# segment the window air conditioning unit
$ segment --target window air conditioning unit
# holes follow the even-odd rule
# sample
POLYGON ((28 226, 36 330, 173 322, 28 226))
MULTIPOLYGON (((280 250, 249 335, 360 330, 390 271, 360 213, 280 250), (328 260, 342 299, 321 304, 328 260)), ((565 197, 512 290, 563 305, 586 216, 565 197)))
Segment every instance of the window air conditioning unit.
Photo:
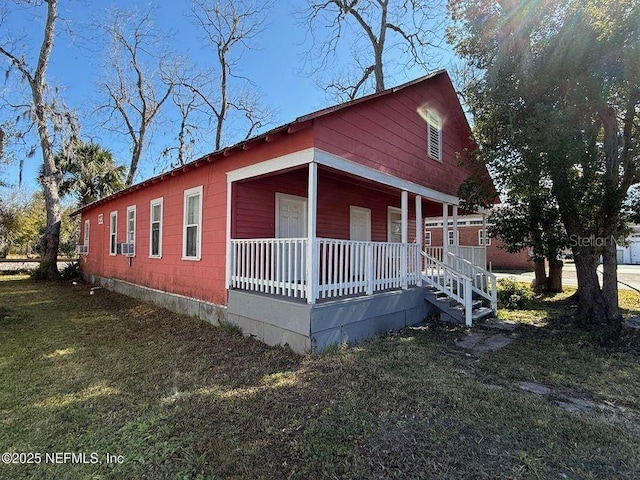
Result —
POLYGON ((126 256, 134 256, 135 254, 135 244, 133 243, 121 243, 117 246, 119 246, 119 253, 126 256))

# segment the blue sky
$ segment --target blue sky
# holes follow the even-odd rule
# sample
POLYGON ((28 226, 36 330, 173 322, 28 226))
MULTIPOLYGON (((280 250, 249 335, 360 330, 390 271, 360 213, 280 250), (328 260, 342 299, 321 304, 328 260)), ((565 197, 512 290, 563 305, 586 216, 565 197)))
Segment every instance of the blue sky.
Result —
MULTIPOLYGON (((160 29, 172 32, 172 45, 181 53, 203 63, 213 52, 206 48, 202 36, 186 17, 192 2, 186 0, 155 2, 151 4, 142 2, 95 0, 61 0, 59 9, 64 22, 60 22, 48 76, 50 84, 62 86, 65 102, 79 113, 83 135, 110 149, 120 163, 128 163, 130 145, 126 138, 110 133, 96 124, 94 108, 98 99, 97 86, 103 71, 104 53, 107 47, 100 35, 97 23, 104 21, 110 8, 130 9, 134 6, 142 10, 151 9, 154 20, 160 29)), ((262 93, 264 102, 276 111, 273 126, 290 121, 300 116, 336 102, 316 85, 313 78, 304 72, 304 54, 309 44, 303 44, 309 38, 306 28, 292 13, 306 4, 303 0, 275 1, 270 11, 268 25, 258 40, 259 49, 247 51, 242 58, 242 74, 250 78, 262 93)), ((20 11, 12 15, 2 29, 20 37, 28 38, 31 43, 40 45, 45 9, 20 11)), ((167 166, 168 160, 158 161, 159 151, 175 132, 166 124, 156 130, 144 157, 137 181, 157 173, 167 166)), ((23 181, 27 191, 37 187, 35 179, 42 158, 38 151, 34 157, 26 160, 23 181)), ((388 88, 423 75, 427 72, 419 67, 411 70, 399 70, 386 78, 388 88)), ((4 173, 9 182, 17 182, 17 166, 13 166, 4 173)), ((344 45, 343 53, 338 55, 334 62, 347 61, 349 45, 344 45)), ((446 67, 451 54, 444 50, 444 57, 435 67, 446 67)), ((200 145, 200 154, 213 150, 212 145, 200 145)))

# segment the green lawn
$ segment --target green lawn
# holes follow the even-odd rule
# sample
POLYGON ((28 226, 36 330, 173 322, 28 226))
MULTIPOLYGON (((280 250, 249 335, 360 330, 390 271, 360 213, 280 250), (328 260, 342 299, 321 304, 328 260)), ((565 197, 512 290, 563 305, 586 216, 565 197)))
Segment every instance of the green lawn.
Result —
MULTIPOLYGON (((640 478, 640 355, 617 347, 601 347, 597 335, 574 330, 567 319, 572 305, 566 295, 537 299, 531 311, 500 313, 504 318, 521 323, 512 344, 492 354, 476 355, 457 348, 454 342, 466 333, 463 329, 423 327, 376 339, 357 347, 337 348, 316 357, 299 357, 282 348, 271 348, 242 337, 232 328, 218 328, 101 289, 90 297, 88 285, 34 283, 24 277, 0 277, 0 452, 37 452, 43 455, 40 465, 0 465, 0 478, 226 478, 247 479, 312 478, 532 478, 640 478), (44 464, 45 452, 98 453, 99 464, 44 464), (556 404, 556 399, 571 396, 608 406, 585 413, 570 413, 556 404), (544 397, 522 391, 517 384, 525 380, 552 387, 554 394, 544 397), (105 454, 123 455, 123 463, 106 463, 105 454)), ((624 292, 621 302, 629 312, 640 313, 640 301, 634 292, 624 292)))

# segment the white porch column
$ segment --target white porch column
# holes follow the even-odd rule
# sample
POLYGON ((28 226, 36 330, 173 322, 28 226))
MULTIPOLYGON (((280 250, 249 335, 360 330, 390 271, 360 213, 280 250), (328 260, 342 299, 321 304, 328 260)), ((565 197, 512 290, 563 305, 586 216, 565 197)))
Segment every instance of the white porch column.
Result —
POLYGON ((442 262, 446 264, 448 248, 448 204, 443 203, 443 224, 442 228, 443 236, 442 258, 442 262))
POLYGON ((306 255, 307 259, 306 266, 307 297, 307 301, 310 305, 315 303, 318 289, 318 259, 316 253, 316 247, 317 193, 317 181, 318 175, 317 164, 314 162, 309 163, 308 175, 307 228, 307 250, 306 255))
POLYGON ((483 212, 481 216, 482 218, 482 244, 484 248, 484 265, 481 267, 485 269, 487 268, 487 264, 486 257, 487 259, 486 251, 488 234, 487 231, 487 223, 486 214, 483 212))
MULTIPOLYGON (((422 247, 424 236, 424 224, 422 216, 422 197, 416 194, 415 201, 415 214, 416 228, 415 226, 416 234, 416 242, 420 251, 422 251, 422 247)), ((417 285, 420 286, 422 285, 422 255, 418 253, 416 260, 417 285)))
POLYGON ((408 289, 407 266, 407 254, 408 250, 407 246, 408 240, 408 191, 404 190, 401 193, 401 208, 402 212, 401 239, 402 244, 401 251, 402 249, 401 260, 401 284, 403 289, 408 289))
POLYGON ((453 247, 452 251, 453 251, 455 255, 459 255, 459 251, 458 224, 458 206, 454 204, 453 209, 453 247))

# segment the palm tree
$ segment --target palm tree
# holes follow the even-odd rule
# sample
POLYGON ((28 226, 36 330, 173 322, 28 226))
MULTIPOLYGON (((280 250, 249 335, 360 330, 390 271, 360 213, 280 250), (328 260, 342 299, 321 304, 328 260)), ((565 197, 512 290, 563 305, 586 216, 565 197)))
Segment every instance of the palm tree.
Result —
POLYGON ((111 152, 94 143, 79 142, 70 147, 58 152, 55 157, 56 162, 63 174, 63 181, 60 187, 61 195, 73 195, 77 198, 79 206, 83 206, 123 189, 126 171, 126 167, 115 165, 111 152))

